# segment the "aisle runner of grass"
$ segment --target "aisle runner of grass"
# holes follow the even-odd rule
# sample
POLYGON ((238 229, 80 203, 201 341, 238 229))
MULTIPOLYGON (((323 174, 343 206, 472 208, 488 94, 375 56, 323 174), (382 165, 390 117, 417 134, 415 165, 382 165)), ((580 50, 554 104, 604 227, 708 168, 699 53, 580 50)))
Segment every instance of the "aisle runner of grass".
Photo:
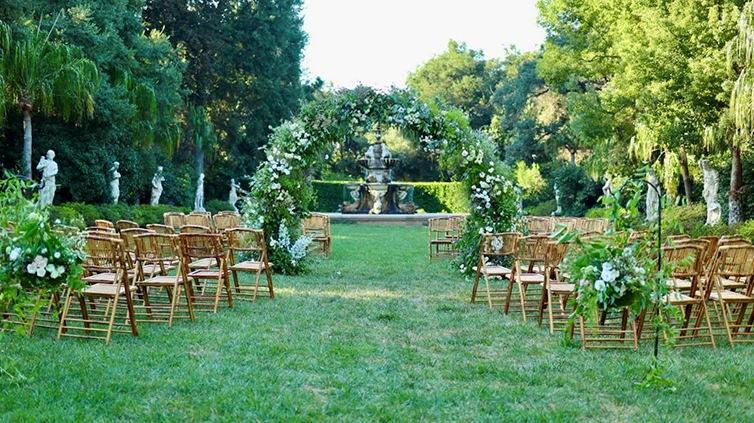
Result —
POLYGON ((183 321, 172 327, 141 324, 141 337, 115 336, 111 345, 75 339, 55 340, 53 331, 39 330, 32 339, 9 335, 0 340, 0 348, 29 379, 16 385, 0 380, 0 422, 125 421, 481 421, 749 421, 754 411, 754 346, 706 348, 661 351, 669 363, 668 376, 679 384, 676 393, 634 387, 646 371, 651 351, 588 351, 560 345, 560 339, 532 323, 469 303, 471 285, 444 262, 427 262, 426 228, 333 225, 333 256, 313 263, 311 274, 300 277, 275 276, 277 299, 260 298, 256 304, 240 303, 215 315, 200 313, 195 324, 183 321))

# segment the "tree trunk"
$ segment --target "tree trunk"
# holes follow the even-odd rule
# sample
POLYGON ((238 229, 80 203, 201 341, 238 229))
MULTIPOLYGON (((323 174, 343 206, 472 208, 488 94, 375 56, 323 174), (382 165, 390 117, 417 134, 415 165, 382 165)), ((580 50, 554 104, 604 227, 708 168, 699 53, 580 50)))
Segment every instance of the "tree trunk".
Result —
POLYGON ((691 205, 692 201, 692 181, 689 174, 688 159, 684 149, 681 146, 679 153, 679 158, 681 166, 681 170, 685 193, 687 204, 691 205))
POLYGON ((23 145, 23 174, 30 179, 32 178, 32 131, 31 116, 30 111, 24 108, 23 111, 24 147, 23 145))
POLYGON ((729 224, 742 222, 744 217, 743 214, 742 199, 743 193, 742 170, 741 156, 740 147, 734 144, 731 148, 731 172, 729 198, 729 211, 728 222, 729 224))

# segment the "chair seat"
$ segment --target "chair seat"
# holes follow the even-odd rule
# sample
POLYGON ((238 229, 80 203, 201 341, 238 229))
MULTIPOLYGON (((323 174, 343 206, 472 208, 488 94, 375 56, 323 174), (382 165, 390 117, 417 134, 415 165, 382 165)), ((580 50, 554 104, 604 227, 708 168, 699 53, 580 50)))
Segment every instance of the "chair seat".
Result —
POLYGON ((691 290, 692 285, 692 281, 686 279, 672 278, 667 280, 667 285, 676 289, 681 290, 687 291, 691 290))
POLYGON ((544 283, 545 279, 544 275, 536 273, 523 273, 518 275, 518 277, 522 283, 527 284, 539 284, 544 283))
POLYGON ((575 284, 560 282, 550 282, 550 291, 554 293, 571 293, 575 291, 575 284))
POLYGON ((210 267, 217 266, 217 260, 213 258, 206 258, 198 260, 197 260, 189 264, 189 268, 194 269, 208 268, 210 267))
MULTIPOLYGON (((141 281, 137 282, 136 285, 141 286, 171 286, 176 283, 176 276, 165 276, 159 275, 161 276, 157 276, 141 281)), ((178 277, 178 283, 182 283, 182 278, 178 277)))
MULTIPOLYGON (((509 277, 512 272, 509 268, 502 266, 486 266, 481 269, 480 273, 487 276, 502 276, 509 277)), ((477 271, 478 267, 474 266, 472 270, 477 271)))
POLYGON ((81 278, 83 279, 81 280, 90 284, 107 283, 111 284, 115 283, 118 276, 120 276, 116 273, 113 273, 107 272, 109 273, 100 273, 81 278))
POLYGON ((735 280, 724 278, 720 278, 720 282, 722 283, 723 288, 727 289, 725 290, 730 290, 745 289, 746 285, 747 284, 735 280))
POLYGON ((717 292, 711 292, 709 298, 716 301, 721 299, 726 302, 754 302, 754 298, 732 291, 724 290, 719 293, 717 292))
POLYGON ((265 269, 264 263, 260 262, 252 261, 243 261, 245 262, 238 263, 228 268, 233 271, 256 271, 265 269))
POLYGON ((664 303, 669 303, 673 305, 680 305, 695 304, 700 302, 702 300, 699 298, 694 298, 680 292, 672 292, 662 297, 660 301, 664 303))
MULTIPOLYGON (((82 295, 91 296, 109 296, 114 297, 118 292, 117 285, 110 283, 98 283, 85 288, 81 291, 82 295)), ((125 294, 125 288, 121 286, 120 289, 120 295, 125 294)))
POLYGON ((196 270, 189 273, 188 276, 195 279, 217 279, 221 277, 221 272, 217 269, 199 269, 201 270, 196 270))

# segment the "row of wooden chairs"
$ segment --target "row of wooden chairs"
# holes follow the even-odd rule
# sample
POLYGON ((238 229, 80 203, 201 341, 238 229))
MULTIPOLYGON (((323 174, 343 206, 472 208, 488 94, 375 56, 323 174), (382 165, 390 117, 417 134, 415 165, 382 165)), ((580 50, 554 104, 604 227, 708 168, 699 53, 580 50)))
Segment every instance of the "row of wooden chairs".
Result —
MULTIPOLYGON (((715 345, 714 337, 723 331, 731 344, 735 342, 754 341, 754 311, 747 308, 748 304, 754 304, 754 247, 741 240, 721 239, 705 274, 704 262, 706 251, 703 246, 680 242, 663 247, 664 262, 671 265, 670 294, 660 299, 680 308, 681 320, 672 324, 680 330, 676 336, 677 345, 715 345), (711 304, 716 319, 712 320, 708 308, 711 304)), ((565 327, 573 310, 567 303, 576 294, 575 286, 560 269, 562 261, 573 247, 572 243, 559 244, 541 235, 524 236, 516 232, 483 235, 471 299, 474 304, 480 295, 485 296, 489 307, 501 306, 506 314, 515 309, 521 310, 523 321, 533 314, 537 316, 539 325, 548 319, 550 332, 554 333, 556 324, 565 327)), ((610 339, 618 341, 619 345, 636 348, 644 327, 645 314, 635 321, 629 319, 627 309, 616 315, 618 323, 608 330, 612 337, 605 337, 605 330, 598 334, 584 325, 583 319, 579 319, 582 347, 605 346, 602 342, 610 339)), ((606 316, 601 319, 604 325, 606 316)))
POLYGON ((209 212, 192 212, 187 215, 180 212, 168 212, 163 214, 164 225, 173 227, 176 230, 182 232, 185 227, 193 228, 197 228, 201 227, 208 228, 209 233, 222 233, 225 229, 241 226, 240 215, 236 212, 220 212, 214 215, 209 212))
POLYGON ((566 217, 529 216, 525 216, 523 220, 526 230, 530 234, 548 234, 557 231, 559 226, 565 226, 568 231, 573 232, 579 231, 587 233, 593 232, 596 233, 606 233, 609 229, 609 219, 600 218, 566 217))
POLYGON ((138 336, 138 322, 162 322, 172 325, 175 319, 182 318, 195 321, 195 308, 205 307, 217 313, 221 302, 232 308, 234 298, 255 302, 259 295, 274 298, 273 284, 263 231, 241 228, 233 228, 226 231, 227 248, 221 234, 164 234, 147 231, 133 235, 135 247, 132 258, 126 249, 124 239, 95 233, 86 235, 87 257, 84 266, 86 273, 82 279, 87 286, 79 291, 65 288, 63 293, 54 292, 49 299, 50 307, 37 313, 23 324, 30 324, 29 335, 35 326, 48 326, 54 321, 59 338, 66 336, 102 339, 108 345, 113 333, 123 332, 138 336), (241 272, 252 273, 251 279, 240 276, 241 272))

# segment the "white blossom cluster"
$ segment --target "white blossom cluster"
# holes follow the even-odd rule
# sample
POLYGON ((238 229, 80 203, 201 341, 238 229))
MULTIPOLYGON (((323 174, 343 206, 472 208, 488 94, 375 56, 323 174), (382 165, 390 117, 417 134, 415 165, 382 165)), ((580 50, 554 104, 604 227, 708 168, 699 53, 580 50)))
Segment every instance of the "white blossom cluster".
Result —
POLYGON ((278 248, 286 250, 291 255, 291 264, 295 266, 299 260, 306 256, 307 249, 313 238, 304 235, 300 236, 292 245, 288 229, 285 224, 280 224, 277 240, 276 238, 272 238, 269 245, 274 248, 278 248))

